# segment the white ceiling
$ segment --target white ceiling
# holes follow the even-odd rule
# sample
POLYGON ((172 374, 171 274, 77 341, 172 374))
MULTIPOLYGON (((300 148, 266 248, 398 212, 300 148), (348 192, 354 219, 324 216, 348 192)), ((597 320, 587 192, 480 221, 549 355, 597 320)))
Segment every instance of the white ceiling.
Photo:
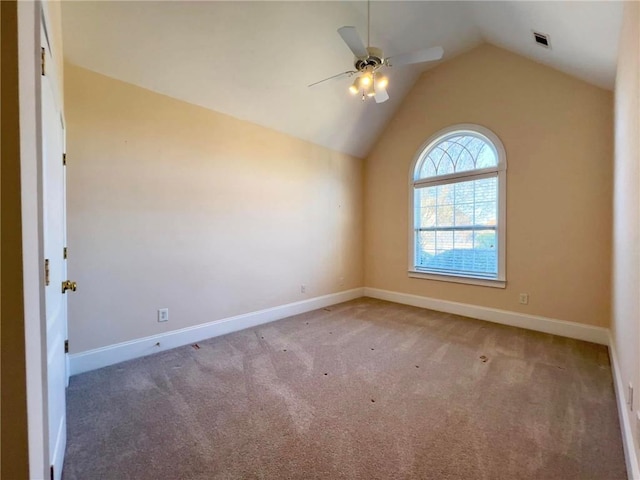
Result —
MULTIPOLYGON (((366 43, 366 2, 327 2, 196 2, 174 1, 112 2, 74 1, 63 3, 63 35, 65 57, 68 62, 151 90, 283 132, 355 156, 364 157, 427 64, 388 70, 390 100, 385 103, 364 102, 348 94, 349 78, 340 78, 308 89, 307 84, 353 68, 353 56, 336 32, 340 26, 355 25, 366 43)), ((604 88, 613 89, 622 12, 621 2, 467 2, 373 1, 371 5, 371 44, 383 48, 387 56, 439 45, 445 48, 445 61, 486 41, 546 64, 604 88), (550 35, 552 48, 548 50, 533 44, 532 33, 534 29, 550 35)))

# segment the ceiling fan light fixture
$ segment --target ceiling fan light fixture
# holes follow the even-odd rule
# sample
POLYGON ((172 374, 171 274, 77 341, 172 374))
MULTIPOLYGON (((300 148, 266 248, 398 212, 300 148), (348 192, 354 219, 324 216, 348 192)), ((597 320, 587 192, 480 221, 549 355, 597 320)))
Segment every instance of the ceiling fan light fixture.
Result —
POLYGON ((359 92, 360 88, 360 77, 357 77, 349 88, 350 93, 354 95, 355 95, 359 92))
POLYGON ((381 89, 385 89, 388 85, 388 79, 386 76, 382 75, 376 77, 376 81, 375 84, 376 88, 381 89))
POLYGON ((355 58, 354 65, 354 70, 344 72, 308 85, 310 87, 329 80, 347 75, 356 75, 357 77, 349 89, 350 93, 354 95, 361 94, 361 100, 373 97, 377 103, 383 103, 389 99, 389 95, 386 89, 389 82, 388 78, 378 73, 382 68, 394 67, 440 60, 444 53, 443 47, 430 47, 421 50, 389 57, 385 57, 382 49, 370 45, 370 6, 371 0, 367 0, 367 40, 366 47, 354 26, 343 26, 338 29, 338 33, 355 58))

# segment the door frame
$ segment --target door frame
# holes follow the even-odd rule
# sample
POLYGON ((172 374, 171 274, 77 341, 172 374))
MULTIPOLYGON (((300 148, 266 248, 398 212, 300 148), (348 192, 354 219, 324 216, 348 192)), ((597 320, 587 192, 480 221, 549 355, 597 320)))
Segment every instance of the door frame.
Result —
MULTIPOLYGON (((36 1, 30 2, 17 2, 19 82, 21 209, 22 225, 22 245, 26 378, 29 479, 46 479, 50 476, 48 436, 47 393, 47 363, 46 322, 44 292, 44 263, 42 131, 40 55, 41 49, 41 25, 43 21, 50 33, 52 24, 46 2, 36 1)), ((62 53, 51 51, 54 58, 62 53)))

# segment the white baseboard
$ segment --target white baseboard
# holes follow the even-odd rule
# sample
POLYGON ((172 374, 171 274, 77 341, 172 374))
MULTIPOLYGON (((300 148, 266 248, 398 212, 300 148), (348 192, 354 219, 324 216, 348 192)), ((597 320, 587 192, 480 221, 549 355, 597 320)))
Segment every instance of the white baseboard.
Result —
POLYGON ((609 345, 609 330, 605 328, 592 326, 515 312, 443 300, 415 295, 373 288, 365 287, 363 295, 374 298, 449 313, 541 332, 582 340, 604 345, 609 345))
POLYGON ((613 379, 617 402, 620 425, 622 436, 627 472, 629 480, 636 480, 640 479, 640 469, 633 440, 634 430, 634 414, 630 412, 626 400, 626 390, 619 365, 615 343, 612 336, 609 334, 609 348, 613 379))
POLYGON ((227 318, 203 324, 104 347, 75 354, 69 355, 69 366, 70 376, 140 357, 237 331, 364 296, 450 313, 533 330, 592 342, 605 345, 609 345, 609 334, 607 329, 519 313, 384 290, 366 287, 359 288, 227 318))
POLYGON ((363 288, 354 289, 318 297, 210 322, 203 324, 108 346, 75 354, 69 355, 70 375, 74 375, 140 357, 185 345, 252 327, 339 303, 363 297, 363 288))

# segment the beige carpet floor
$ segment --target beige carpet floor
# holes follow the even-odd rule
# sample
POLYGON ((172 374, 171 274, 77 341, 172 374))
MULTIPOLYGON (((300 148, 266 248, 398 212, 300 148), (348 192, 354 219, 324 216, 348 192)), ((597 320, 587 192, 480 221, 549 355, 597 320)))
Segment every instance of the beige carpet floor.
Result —
POLYGON ((68 445, 64 468, 64 480, 131 479, 626 479, 626 473, 608 352, 603 346, 432 311, 364 298, 253 328, 184 347, 72 377, 68 391, 68 445))

